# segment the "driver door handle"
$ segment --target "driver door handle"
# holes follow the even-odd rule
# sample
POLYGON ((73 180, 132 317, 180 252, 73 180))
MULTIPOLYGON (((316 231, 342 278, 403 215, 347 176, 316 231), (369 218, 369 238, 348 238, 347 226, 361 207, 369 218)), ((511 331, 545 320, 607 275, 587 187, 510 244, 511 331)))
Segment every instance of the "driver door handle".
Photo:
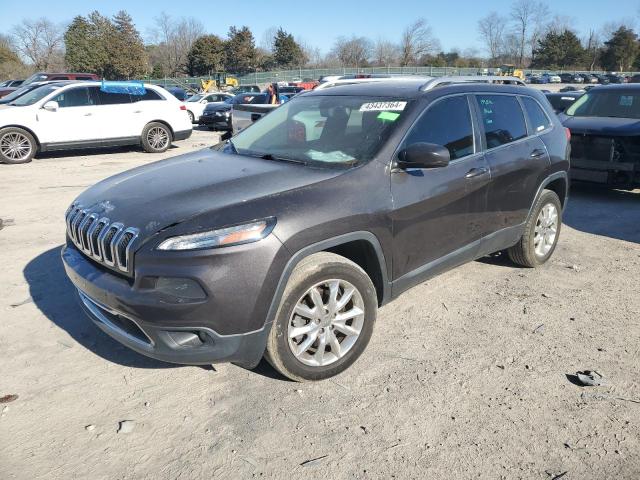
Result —
POLYGON ((539 158, 545 155, 546 153, 544 150, 540 149, 536 149, 532 151, 530 155, 531 158, 539 158))
POLYGON ((466 179, 477 177, 488 173, 488 169, 484 167, 481 167, 477 168, 473 168, 466 173, 465 178, 468 178, 466 179))

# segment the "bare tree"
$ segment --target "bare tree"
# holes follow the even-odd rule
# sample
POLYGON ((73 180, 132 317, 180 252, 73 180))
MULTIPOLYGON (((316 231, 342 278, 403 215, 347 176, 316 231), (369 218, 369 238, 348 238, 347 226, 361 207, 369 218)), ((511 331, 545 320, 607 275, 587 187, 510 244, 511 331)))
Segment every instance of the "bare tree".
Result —
POLYGON ((24 20, 13 28, 13 41, 19 53, 39 70, 47 70, 51 67, 59 65, 63 50, 63 41, 62 28, 43 17, 36 20, 24 20))
POLYGON ((585 47, 586 53, 589 63, 589 70, 594 71, 596 65, 599 59, 601 51, 602 45, 602 41, 599 33, 592 29, 589 34, 585 42, 585 47))
POLYGON ((504 36, 507 19, 492 11, 490 14, 483 18, 478 23, 478 30, 481 38, 485 45, 486 50, 490 53, 491 60, 495 60, 500 56, 502 47, 504 42, 504 36))
POLYGON ((398 47, 391 42, 383 38, 379 38, 376 42, 374 46, 374 50, 373 54, 375 63, 380 66, 388 66, 397 64, 398 52, 398 47))
POLYGON ((155 28, 152 32, 158 47, 155 53, 160 60, 163 70, 169 75, 183 73, 187 60, 188 53, 196 39, 204 34, 204 27, 200 21, 192 17, 175 20, 163 11, 159 16, 155 18, 155 28))
POLYGON ((354 36, 350 38, 340 37, 337 39, 333 49, 334 54, 340 62, 341 65, 350 67, 354 66, 357 68, 361 66, 369 59, 372 49, 371 43, 366 37, 356 37, 354 36))
POLYGON ((518 0, 512 5, 510 17, 515 24, 515 31, 518 37, 519 44, 518 61, 519 66, 523 66, 526 53, 525 49, 528 44, 530 48, 536 45, 538 40, 543 33, 543 27, 549 15, 549 8, 545 3, 532 0, 518 0))
POLYGON ((274 39, 280 27, 275 26, 271 26, 266 30, 264 32, 261 39, 259 46, 266 51, 273 54, 274 39))
POLYGON ((416 64, 418 60, 422 57, 433 53, 440 48, 440 43, 433 35, 430 27, 427 23, 425 19, 422 18, 417 20, 412 24, 406 27, 402 35, 400 49, 400 62, 401 66, 416 64))

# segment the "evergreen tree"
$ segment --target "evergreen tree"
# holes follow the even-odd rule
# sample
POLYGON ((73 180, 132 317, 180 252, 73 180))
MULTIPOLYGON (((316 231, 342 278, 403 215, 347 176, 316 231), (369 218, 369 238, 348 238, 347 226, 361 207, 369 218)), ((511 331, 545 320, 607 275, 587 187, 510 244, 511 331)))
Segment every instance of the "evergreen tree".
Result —
POLYGON ((254 38, 252 33, 246 25, 239 29, 233 25, 229 30, 226 46, 225 65, 227 70, 232 73, 239 74, 244 74, 248 73, 256 68, 256 51, 254 38))
POLYGON ((632 67, 638 56, 639 50, 638 37, 631 29, 621 26, 605 44, 604 50, 602 55, 601 62, 604 68, 613 71, 627 71, 632 67))
POLYGON ((120 11, 113 18, 113 28, 111 31, 111 40, 109 43, 109 51, 111 75, 115 78, 129 79, 141 76, 146 73, 148 65, 148 59, 145 48, 139 33, 136 29, 131 17, 126 11, 120 11))
POLYGON ((569 30, 565 30, 560 33, 550 31, 538 42, 538 46, 534 51, 534 60, 532 64, 533 68, 559 68, 561 69, 582 64, 585 59, 585 51, 575 33, 569 30))
POLYGON ((275 35, 273 45, 273 59, 277 67, 284 68, 289 68, 301 66, 306 61, 304 52, 300 46, 295 40, 293 36, 280 28, 275 35))
POLYGON ((215 35, 205 35, 198 38, 192 46, 187 56, 187 69, 190 76, 198 76, 207 75, 214 72, 224 70, 225 52, 225 43, 222 39, 215 35))
POLYGON ((65 60, 67 67, 71 70, 83 72, 95 72, 97 67, 96 55, 92 27, 88 21, 83 16, 76 16, 73 20, 64 34, 65 50, 65 60))

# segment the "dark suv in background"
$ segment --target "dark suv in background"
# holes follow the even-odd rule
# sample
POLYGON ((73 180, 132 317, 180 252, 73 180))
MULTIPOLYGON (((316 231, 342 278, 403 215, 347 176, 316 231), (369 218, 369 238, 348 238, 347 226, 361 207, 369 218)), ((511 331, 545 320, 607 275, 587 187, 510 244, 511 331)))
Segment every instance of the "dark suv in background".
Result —
POLYGON ((503 84, 507 77, 452 77, 440 79, 366 81, 300 94, 225 143, 208 149, 143 166, 100 182, 78 196, 66 213, 67 243, 61 252, 67 273, 77 290, 82 307, 96 324, 115 339, 145 355, 174 363, 201 364, 230 361, 252 368, 264 355, 277 370, 293 380, 321 380, 343 371, 360 356, 372 335, 377 308, 432 276, 502 249, 519 265, 535 267, 547 262, 557 245, 568 187, 569 151, 567 133, 540 92, 521 86, 503 84))

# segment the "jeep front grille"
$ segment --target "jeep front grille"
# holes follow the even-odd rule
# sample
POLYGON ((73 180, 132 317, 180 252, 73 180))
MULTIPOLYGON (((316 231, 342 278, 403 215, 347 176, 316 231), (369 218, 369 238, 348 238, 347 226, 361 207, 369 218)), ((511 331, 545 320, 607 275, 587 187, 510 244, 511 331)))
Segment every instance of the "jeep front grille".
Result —
POLYGON ((139 232, 136 228, 126 227, 121 223, 116 222, 112 223, 108 218, 102 217, 78 205, 71 205, 66 214, 67 234, 76 247, 90 258, 107 266, 128 274, 132 274, 133 261, 132 251, 139 232))

